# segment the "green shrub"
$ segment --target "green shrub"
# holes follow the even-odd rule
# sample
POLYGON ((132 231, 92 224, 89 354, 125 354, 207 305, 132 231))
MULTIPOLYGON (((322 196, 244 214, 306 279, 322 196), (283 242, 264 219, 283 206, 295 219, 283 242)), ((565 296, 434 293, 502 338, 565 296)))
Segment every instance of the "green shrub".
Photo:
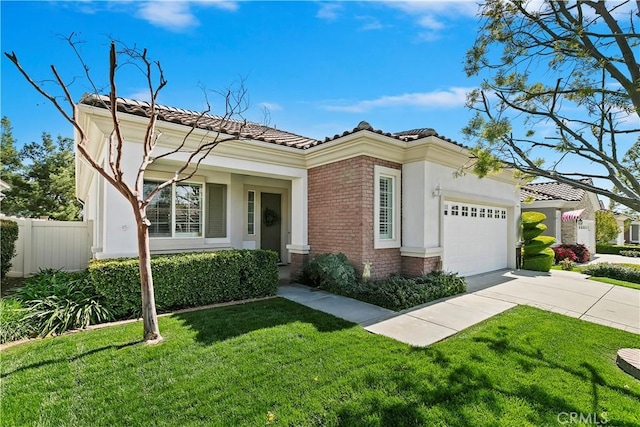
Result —
POLYGON ((537 254, 527 257, 523 257, 523 269, 527 270, 547 272, 549 271, 553 265, 555 256, 554 251, 550 248, 546 248, 541 252, 537 254))
POLYGON ((555 252, 549 247, 555 242, 555 238, 548 236, 531 237, 538 235, 540 230, 546 229, 546 227, 542 228, 540 223, 546 219, 546 215, 539 212, 523 212, 522 216, 523 238, 524 236, 522 268, 529 270, 540 271, 549 271, 555 260, 555 252))
POLYGON ((530 229, 541 223, 546 219, 546 215, 540 212, 528 211, 521 214, 521 218, 522 224, 524 229, 530 229))
MULTIPOLYGON (((545 249, 550 247, 555 241, 555 237, 545 236, 539 236, 528 241, 524 246, 524 255, 533 254, 537 254, 545 249)), ((555 259, 555 252, 554 257, 555 259)))
POLYGON ((600 254, 612 254, 619 255, 620 251, 633 250, 640 250, 640 246, 622 245, 596 244, 596 252, 600 254))
POLYGON ((640 257, 640 250, 621 250, 619 253, 620 255, 628 257, 640 257))
MULTIPOLYGON (((151 262, 154 284, 155 301, 158 311, 163 311, 275 295, 279 284, 276 252, 260 250, 226 250, 208 253, 189 253, 152 257, 151 262)), ((103 296, 118 318, 137 317, 141 314, 141 290, 138 259, 122 259, 96 260, 90 262, 89 271, 97 291, 103 296)))
POLYGON ((19 301, 13 298, 2 298, 0 301, 0 344, 21 339, 30 337, 32 332, 30 326, 24 319, 26 310, 19 301))
POLYGON ((568 271, 572 271, 576 264, 575 262, 568 258, 565 258, 559 262, 560 267, 561 265, 562 270, 568 271))
POLYGON ((18 237, 18 224, 14 221, 2 219, 0 222, 0 278, 4 279, 5 276, 12 266, 11 261, 15 254, 15 243, 18 237))
POLYGON ((640 269, 607 263, 597 263, 588 266, 582 269, 583 273, 596 277, 603 277, 625 281, 640 284, 640 269))
POLYGON ((70 273, 53 270, 46 270, 26 280, 24 285, 16 291, 15 298, 24 306, 24 316, 22 320, 34 333, 40 336, 45 336, 51 334, 60 334, 70 329, 85 328, 91 324, 101 323, 113 319, 113 312, 104 303, 103 299, 96 291, 87 272, 70 273))
POLYGON ((321 288, 336 293, 341 293, 346 292, 357 284, 357 275, 347 258, 343 253, 334 254, 329 253, 319 255, 308 262, 304 268, 304 280, 308 285, 321 288))
POLYGON ((533 227, 525 230, 523 230, 522 237, 525 241, 533 239, 537 237, 543 233, 547 228, 548 227, 544 224, 538 224, 533 227))
POLYGON ((463 278, 454 273, 434 272, 417 278, 407 278, 399 276, 392 276, 386 279, 359 283, 352 287, 339 289, 336 293, 396 311, 413 307, 441 298, 466 292, 466 283, 463 278))

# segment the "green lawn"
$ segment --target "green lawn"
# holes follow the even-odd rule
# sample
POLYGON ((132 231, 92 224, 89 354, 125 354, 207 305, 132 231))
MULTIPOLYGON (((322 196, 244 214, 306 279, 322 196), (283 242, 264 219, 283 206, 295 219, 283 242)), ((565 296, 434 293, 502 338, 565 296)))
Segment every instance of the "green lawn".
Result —
POLYGON ((152 347, 140 343, 141 324, 130 324, 32 342, 2 350, 1 425, 78 425, 82 426, 191 425, 249 426, 280 425, 402 426, 407 425, 496 426, 557 425, 559 412, 605 415, 608 425, 640 425, 640 383, 615 366, 615 352, 621 347, 640 347, 640 336, 521 305, 429 348, 415 348, 366 332, 360 327, 280 298, 244 305, 200 311, 160 318, 160 327, 166 341, 152 347))
POLYGON ((590 277, 590 280, 598 281, 604 283, 610 284, 618 286, 626 287, 640 290, 640 284, 635 283, 621 280, 604 277, 590 277))
MULTIPOLYGON (((621 280, 603 277, 589 277, 590 280, 598 281, 604 283, 640 290, 640 284, 635 283, 621 280)), ((640 264, 618 263, 617 265, 639 269, 640 269, 640 264)), ((584 267, 580 266, 576 266, 570 271, 581 273, 584 267)), ((557 264, 551 267, 554 270, 563 270, 561 265, 557 264)))

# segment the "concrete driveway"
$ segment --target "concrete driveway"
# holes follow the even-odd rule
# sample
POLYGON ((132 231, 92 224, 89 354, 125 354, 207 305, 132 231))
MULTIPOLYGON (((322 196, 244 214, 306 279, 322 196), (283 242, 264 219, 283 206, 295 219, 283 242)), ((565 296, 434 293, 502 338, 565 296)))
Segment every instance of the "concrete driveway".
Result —
POLYGON ((540 273, 523 270, 517 271, 503 271, 467 278, 468 291, 473 294, 511 303, 528 305, 635 333, 640 334, 640 291, 633 289, 587 280, 588 276, 572 272, 553 270, 549 273, 540 273))
POLYGON ((279 295, 315 309, 320 310, 359 324, 372 333, 384 335, 415 346, 426 346, 441 340, 517 305, 523 304, 635 333, 640 335, 640 290, 631 289, 588 280, 584 274, 553 270, 549 273, 540 273, 522 270, 514 271, 505 270, 466 278, 469 290, 466 294, 452 297, 400 312, 396 312, 359 301, 298 285, 280 286, 279 295))

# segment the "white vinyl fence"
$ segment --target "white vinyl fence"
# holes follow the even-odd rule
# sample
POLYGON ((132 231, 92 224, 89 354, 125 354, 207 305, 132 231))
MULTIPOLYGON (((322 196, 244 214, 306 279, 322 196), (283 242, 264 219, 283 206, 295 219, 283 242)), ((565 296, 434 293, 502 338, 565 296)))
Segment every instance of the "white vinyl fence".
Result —
POLYGON ((52 268, 68 271, 78 271, 86 268, 91 255, 90 249, 92 228, 90 222, 74 221, 55 221, 8 217, 2 216, 2 218, 14 221, 19 225, 19 234, 16 243, 16 255, 12 260, 12 267, 7 275, 15 277, 29 276, 37 273, 42 269, 52 268))

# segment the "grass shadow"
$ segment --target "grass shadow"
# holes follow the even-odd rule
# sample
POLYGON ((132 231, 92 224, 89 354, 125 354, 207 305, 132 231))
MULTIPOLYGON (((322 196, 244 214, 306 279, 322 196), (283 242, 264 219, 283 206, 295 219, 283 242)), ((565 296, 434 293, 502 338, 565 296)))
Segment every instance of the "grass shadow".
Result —
POLYGON ((0 374, 0 380, 19 372, 39 368, 64 362, 73 362, 100 352, 111 350, 118 350, 137 345, 143 341, 139 338, 138 340, 116 345, 109 345, 96 348, 75 355, 71 357, 66 357, 54 359, 50 359, 19 367, 11 371, 0 374))
POLYGON ((297 322, 310 323, 320 332, 332 332, 352 328, 355 324, 282 298, 274 299, 212 309, 188 312, 173 315, 172 317, 180 320, 183 324, 196 332, 195 341, 206 345, 240 336, 257 330, 275 327, 297 322))

